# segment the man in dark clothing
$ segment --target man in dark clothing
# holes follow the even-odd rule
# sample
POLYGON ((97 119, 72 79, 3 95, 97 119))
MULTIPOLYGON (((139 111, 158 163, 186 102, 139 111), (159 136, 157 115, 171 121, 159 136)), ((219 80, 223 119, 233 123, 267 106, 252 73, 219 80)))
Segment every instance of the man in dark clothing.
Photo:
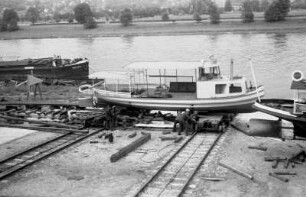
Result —
POLYGON ((190 116, 190 117, 187 122, 188 122, 188 129, 190 129, 188 132, 191 130, 192 132, 192 133, 197 131, 197 123, 199 119, 198 114, 197 110, 196 112, 195 110, 190 116))
POLYGON ((111 129, 112 114, 111 110, 112 111, 113 110, 109 107, 111 106, 107 106, 105 109, 105 114, 106 112, 105 117, 105 129, 107 130, 111 129))
POLYGON ((110 111, 111 117, 111 130, 114 130, 115 127, 117 127, 117 117, 118 113, 117 112, 117 108, 114 106, 113 105, 110 111))
POLYGON ((179 135, 181 135, 181 133, 186 127, 186 121, 188 120, 189 116, 189 109, 186 109, 186 111, 182 113, 178 113, 178 114, 176 118, 174 123, 173 132, 176 132, 176 127, 178 123, 180 127, 178 134, 179 135))

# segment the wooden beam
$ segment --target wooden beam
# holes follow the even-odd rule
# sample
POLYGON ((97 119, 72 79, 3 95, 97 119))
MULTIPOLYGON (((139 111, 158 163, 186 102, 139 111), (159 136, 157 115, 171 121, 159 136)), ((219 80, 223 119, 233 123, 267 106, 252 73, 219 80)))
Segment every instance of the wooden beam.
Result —
POLYGON ((219 161, 219 165, 228 169, 231 170, 231 171, 236 173, 240 175, 250 179, 253 180, 254 178, 254 177, 250 175, 235 168, 224 163, 220 162, 219 161))
POLYGON ((139 147, 144 144, 151 139, 151 134, 146 133, 142 132, 142 136, 128 145, 122 148, 117 152, 112 155, 111 154, 110 160, 111 162, 115 162, 117 161, 128 154, 133 151, 139 147))
POLYGON ((13 116, 0 115, 0 119, 1 118, 9 120, 13 120, 26 122, 39 124, 43 124, 43 125, 59 127, 66 128, 79 129, 79 127, 77 126, 69 125, 58 123, 52 122, 48 122, 36 120, 30 120, 22 118, 12 117, 13 116))

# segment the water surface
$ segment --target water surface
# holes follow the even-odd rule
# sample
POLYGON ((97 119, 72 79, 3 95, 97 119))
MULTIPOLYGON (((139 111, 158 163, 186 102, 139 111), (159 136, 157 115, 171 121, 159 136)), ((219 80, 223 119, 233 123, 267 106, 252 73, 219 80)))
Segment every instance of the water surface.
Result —
POLYGON ((252 34, 248 33, 240 34, 226 33, 224 34, 198 35, 168 36, 149 36, 127 37, 109 37, 87 38, 41 39, 0 40, 0 57, 7 57, 33 58, 48 57, 55 55, 60 55, 63 57, 87 57, 90 61, 92 71, 111 70, 120 70, 125 65, 131 62, 138 61, 196 61, 204 59, 213 54, 217 57, 221 65, 221 69, 224 74, 228 74, 229 70, 230 59, 234 58, 234 67, 236 75, 245 75, 248 79, 252 79, 249 63, 250 57, 253 63, 258 83, 265 86, 266 94, 267 98, 277 97, 286 98, 291 98, 293 94, 290 90, 291 78, 291 73, 295 70, 302 70, 306 75, 306 55, 305 51, 306 41, 306 33, 288 33, 270 34, 258 33, 252 34))

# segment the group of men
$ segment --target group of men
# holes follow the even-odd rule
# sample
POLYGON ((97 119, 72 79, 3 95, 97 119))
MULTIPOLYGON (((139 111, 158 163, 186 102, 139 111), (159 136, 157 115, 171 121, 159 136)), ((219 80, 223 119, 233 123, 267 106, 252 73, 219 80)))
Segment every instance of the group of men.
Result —
MULTIPOLYGON (((176 132, 177 125, 179 124, 179 128, 178 135, 181 135, 184 130, 186 135, 187 136, 197 130, 198 113, 197 112, 189 109, 187 109, 183 112, 179 111, 175 120, 173 128, 173 132, 176 132)), ((106 108, 105 129, 113 131, 116 126, 117 126, 117 119, 118 111, 116 107, 114 106, 109 106, 107 107, 106 108)))
POLYGON ((183 112, 181 112, 179 111, 175 120, 173 128, 173 132, 176 132, 177 124, 179 124, 179 128, 178 135, 182 135, 181 134, 184 130, 186 135, 187 136, 197 130, 198 113, 197 111, 193 111, 189 109, 187 109, 183 112))

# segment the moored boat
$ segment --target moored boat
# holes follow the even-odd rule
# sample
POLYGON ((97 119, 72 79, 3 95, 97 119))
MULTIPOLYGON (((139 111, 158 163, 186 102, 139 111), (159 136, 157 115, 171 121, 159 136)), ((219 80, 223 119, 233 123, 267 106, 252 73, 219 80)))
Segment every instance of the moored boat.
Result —
POLYGON ((293 72, 293 80, 290 88, 294 91, 294 99, 264 99, 260 102, 256 102, 252 107, 257 110, 279 118, 280 119, 286 120, 293 123, 294 129, 294 135, 299 136, 306 137, 306 79, 302 79, 303 74, 299 71, 293 72))
POLYGON ((139 108, 153 110, 169 110, 173 111, 182 110, 189 108, 199 111, 216 112, 249 112, 254 111, 251 106, 256 100, 264 95, 263 86, 254 86, 248 85, 246 78, 239 76, 233 76, 232 71, 230 76, 225 76, 221 75, 220 67, 216 59, 210 57, 210 61, 186 62, 136 62, 125 66, 126 72, 101 72, 100 74, 105 78, 104 82, 91 86, 81 86, 79 91, 93 95, 93 101, 95 105, 108 103, 107 104, 139 108))
POLYGON ((25 80, 27 77, 27 75, 33 75, 39 78, 48 79, 63 79, 80 80, 84 80, 88 79, 89 71, 89 61, 85 58, 67 59, 63 59, 58 56, 54 57, 43 58, 33 59, 24 59, 20 60, 6 61, 0 60, 0 80, 25 80))

